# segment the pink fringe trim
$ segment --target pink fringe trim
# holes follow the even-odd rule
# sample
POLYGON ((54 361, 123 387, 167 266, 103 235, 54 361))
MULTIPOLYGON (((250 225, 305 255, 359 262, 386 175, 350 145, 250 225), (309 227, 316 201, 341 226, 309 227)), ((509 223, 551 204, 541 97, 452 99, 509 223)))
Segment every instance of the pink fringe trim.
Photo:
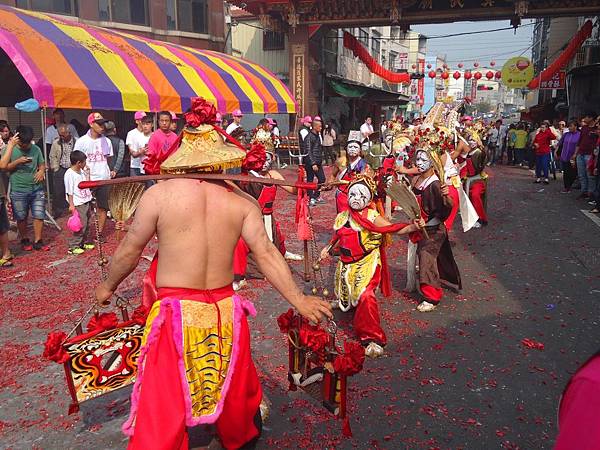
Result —
POLYGON ((194 417, 192 411, 191 397, 187 380, 184 356, 184 345, 182 316, 180 299, 174 298, 161 299, 160 312, 152 324, 152 328, 148 336, 146 345, 142 348, 138 362, 138 374, 131 397, 131 410, 129 418, 122 427, 122 431, 128 436, 133 437, 135 417, 137 413, 140 392, 143 376, 143 363, 150 346, 156 343, 163 323, 166 318, 166 308, 171 308, 173 325, 173 338, 179 358, 178 362, 180 377, 186 408, 186 425, 190 427, 202 424, 212 424, 219 418, 224 406, 224 402, 230 387, 232 377, 237 368, 237 363, 240 350, 239 344, 241 320, 247 315, 256 316, 256 310, 253 303, 235 295, 232 297, 234 306, 233 315, 233 347, 225 381, 221 390, 221 396, 214 413, 206 416, 194 417))

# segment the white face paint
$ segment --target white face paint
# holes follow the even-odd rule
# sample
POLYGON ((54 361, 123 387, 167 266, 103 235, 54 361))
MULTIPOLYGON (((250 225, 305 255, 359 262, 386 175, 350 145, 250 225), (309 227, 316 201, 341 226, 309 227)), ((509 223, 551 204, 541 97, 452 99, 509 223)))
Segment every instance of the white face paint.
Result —
POLYGON ((271 153, 267 152, 266 153, 266 159, 262 169, 264 172, 268 171, 272 168, 273 160, 273 156, 271 153))
POLYGON ((359 183, 350 187, 348 191, 348 205, 354 210, 360 211, 368 206, 371 201, 372 197, 371 192, 367 186, 361 183, 359 183))
POLYGON ((392 148, 394 137, 392 134, 387 134, 384 140, 384 144, 386 152, 389 154, 392 150, 392 148))
POLYGON ((427 152, 423 151, 419 151, 418 153, 417 151, 416 157, 415 164, 419 172, 421 173, 425 172, 431 168, 432 164, 432 162, 427 152))
POLYGON ((348 143, 346 148, 348 156, 351 157, 355 157, 360 155, 360 151, 361 149, 360 144, 359 144, 355 142, 352 142, 348 143))

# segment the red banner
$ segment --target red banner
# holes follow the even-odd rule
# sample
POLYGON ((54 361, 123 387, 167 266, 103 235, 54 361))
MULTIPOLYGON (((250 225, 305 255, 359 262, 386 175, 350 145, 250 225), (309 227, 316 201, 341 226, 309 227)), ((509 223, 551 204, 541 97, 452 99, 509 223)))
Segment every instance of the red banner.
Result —
POLYGON ((353 36, 349 32, 344 32, 343 39, 344 47, 352 51, 354 56, 359 58, 369 69, 373 73, 391 83, 400 83, 407 84, 411 82, 410 74, 406 73, 395 73, 388 70, 382 66, 372 57, 367 49, 353 36))
POLYGON ((575 55, 585 40, 590 37, 593 30, 592 21, 588 20, 571 40, 567 47, 549 67, 544 70, 528 84, 528 89, 538 89, 541 82, 550 80, 554 76, 556 72, 563 68, 575 55))
MULTIPOLYGON (((422 78, 418 80, 417 89, 417 94, 419 98, 417 104, 421 106, 425 105, 424 104, 424 78, 422 78)), ((424 73, 425 69, 425 59, 423 58, 419 58, 418 61, 418 69, 419 73, 424 73)))

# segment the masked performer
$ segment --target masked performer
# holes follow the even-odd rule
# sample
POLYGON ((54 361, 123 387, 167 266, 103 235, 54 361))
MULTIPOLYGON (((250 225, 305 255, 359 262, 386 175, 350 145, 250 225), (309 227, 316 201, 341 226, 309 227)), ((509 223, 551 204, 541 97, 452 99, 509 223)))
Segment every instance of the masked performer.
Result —
POLYGON ((418 230, 418 225, 424 223, 416 220, 414 224, 391 223, 378 213, 373 201, 376 189, 375 181, 368 176, 359 175, 348 185, 348 208, 337 215, 334 225, 335 233, 329 245, 322 250, 321 259, 327 258, 334 247, 339 246, 340 257, 335 274, 335 292, 340 310, 346 312, 355 307, 354 320, 354 329, 368 356, 377 357, 382 355, 387 341, 385 333, 381 327, 378 304, 374 292, 380 284, 383 295, 388 296, 391 290, 385 250, 382 246, 384 233, 406 234, 418 230))
POLYGON ((461 289, 460 273, 453 256, 444 221, 446 220, 452 209, 452 201, 447 194, 447 186, 443 188, 434 170, 432 159, 428 151, 423 149, 418 149, 415 153, 415 164, 420 174, 413 179, 413 189, 421 207, 421 216, 425 221, 425 228, 430 238, 424 238, 421 234, 413 236, 413 241, 417 240, 417 253, 419 261, 419 280, 420 288, 425 300, 418 305, 417 309, 422 312, 432 311, 440 301, 443 293, 441 283, 441 279, 461 289))
MULTIPOLYGON (((302 256, 286 250, 284 236, 277 221, 273 219, 273 214, 278 186, 253 183, 244 183, 239 186, 257 200, 262 212, 266 234, 287 260, 298 261, 304 260, 302 256)), ((276 170, 272 169, 274 158, 274 146, 269 145, 270 136, 268 141, 255 138, 253 144, 244 161, 243 171, 257 177, 282 180, 285 178, 276 170), (265 144, 270 146, 265 151, 265 144)), ((235 276, 234 289, 238 290, 244 287, 249 263, 252 267, 252 275, 256 277, 262 276, 253 259, 249 257, 249 249, 244 240, 240 238, 234 254, 234 272, 235 276)), ((292 187, 285 186, 281 188, 292 194, 297 190, 292 187)))
MULTIPOLYGON (((158 298, 149 311, 138 364, 138 375, 132 392, 131 415, 122 428, 130 438, 128 449, 188 449, 187 428, 201 424, 214 424, 224 448, 240 448, 258 437, 261 427, 259 408, 262 392, 251 356, 249 330, 246 315, 255 313, 252 304, 235 295, 231 286, 233 278, 232 255, 238 239, 242 236, 254 254, 263 272, 279 292, 307 318, 317 321, 330 314, 328 303, 313 297, 304 296, 295 284, 285 260, 267 237, 259 209, 241 192, 221 182, 179 178, 158 183, 143 194, 132 225, 113 256, 107 279, 95 291, 99 305, 106 305, 121 282, 135 269, 146 244, 157 234, 159 250, 156 278, 158 298)), ((185 116, 189 127, 184 130, 181 146, 164 161, 155 161, 165 173, 203 172, 219 172, 240 166, 246 152, 223 142, 213 127, 216 110, 202 99, 194 99, 192 111, 185 116)))
MULTIPOLYGON (((341 156, 333 167, 332 172, 332 179, 348 183, 358 174, 362 174, 367 168, 367 163, 361 156, 361 136, 360 131, 353 130, 349 132, 348 139, 346 146, 346 156, 341 156)), ((337 214, 347 209, 348 205, 347 198, 348 184, 340 184, 336 190, 336 206, 337 214)))
POLYGON ((485 171, 487 156, 477 132, 475 129, 468 129, 465 134, 467 144, 458 160, 464 164, 460 174, 464 181, 464 189, 467 193, 472 204, 479 218, 478 222, 475 226, 487 225, 488 221, 485 205, 485 200, 487 193, 487 180, 488 176, 485 171))

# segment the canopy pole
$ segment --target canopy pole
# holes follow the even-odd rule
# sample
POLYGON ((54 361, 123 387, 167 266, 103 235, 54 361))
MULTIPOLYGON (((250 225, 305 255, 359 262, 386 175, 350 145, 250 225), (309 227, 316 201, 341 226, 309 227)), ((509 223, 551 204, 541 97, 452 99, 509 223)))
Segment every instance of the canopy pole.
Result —
POLYGON ((47 111, 46 106, 43 106, 40 111, 41 113, 41 121, 42 143, 44 157, 45 167, 45 179, 46 195, 47 199, 45 212, 46 218, 45 222, 49 223, 55 227, 59 231, 61 231, 61 227, 57 223, 51 213, 52 209, 52 201, 50 189, 49 174, 49 169, 48 154, 46 140, 46 125, 47 111))

